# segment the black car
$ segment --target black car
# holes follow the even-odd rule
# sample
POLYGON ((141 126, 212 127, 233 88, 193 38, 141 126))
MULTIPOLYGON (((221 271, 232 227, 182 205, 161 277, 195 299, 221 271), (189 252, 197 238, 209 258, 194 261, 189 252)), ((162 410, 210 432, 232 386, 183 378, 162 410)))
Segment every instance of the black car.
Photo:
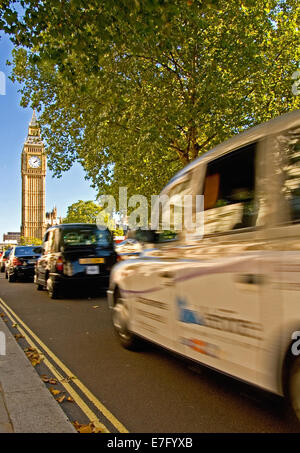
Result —
POLYGON ((110 269, 116 261, 116 254, 114 250, 113 237, 109 229, 99 230, 96 224, 60 224, 52 227, 48 229, 45 235, 43 245, 43 253, 41 257, 37 262, 35 272, 35 281, 38 290, 47 289, 50 298, 55 299, 59 297, 64 290, 79 288, 85 291, 92 289, 104 289, 108 288, 110 269))
POLYGON ((34 279, 34 267, 37 259, 41 256, 42 248, 39 246, 16 246, 10 252, 8 260, 6 264, 6 277, 9 282, 14 282, 21 277, 28 279, 34 279))
POLYGON ((10 253, 12 249, 10 248, 3 252, 3 253, 0 258, 0 269, 1 273, 5 272, 5 264, 8 259, 10 253))

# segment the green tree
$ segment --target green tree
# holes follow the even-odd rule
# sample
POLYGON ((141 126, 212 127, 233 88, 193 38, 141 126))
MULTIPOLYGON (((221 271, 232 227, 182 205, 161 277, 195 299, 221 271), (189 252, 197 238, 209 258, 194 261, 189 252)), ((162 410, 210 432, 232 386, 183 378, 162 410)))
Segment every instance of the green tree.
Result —
POLYGON ((42 240, 38 238, 29 238, 22 236, 20 238, 20 245, 40 245, 42 244, 42 240))
MULTIPOLYGON (((68 207, 67 212, 67 216, 63 219, 63 223, 97 223, 97 217, 100 213, 102 209, 101 207, 92 201, 85 201, 79 200, 78 202, 74 203, 68 207)), ((113 219, 107 214, 104 219, 107 226, 114 235, 123 235, 123 229, 116 229, 115 223, 113 219)))
POLYGON ((101 209, 97 204, 92 201, 85 201, 79 200, 78 202, 74 203, 68 207, 67 212, 67 216, 63 219, 63 223, 96 223, 97 217, 101 210, 101 209))
POLYGON ((99 192, 111 193, 117 197, 119 186, 127 186, 129 193, 156 194, 177 170, 219 142, 248 127, 299 107, 299 97, 292 95, 292 74, 297 68, 299 57, 299 10, 297 0, 217 0, 213 1, 187 0, 120 0, 116 3, 109 0, 70 0, 67 7, 61 0, 24 0, 25 14, 19 18, 11 2, 4 2, 2 25, 11 35, 18 49, 14 52, 12 79, 24 83, 22 105, 30 104, 40 110, 43 135, 46 140, 50 167, 56 176, 69 169, 74 161, 79 161, 99 192))

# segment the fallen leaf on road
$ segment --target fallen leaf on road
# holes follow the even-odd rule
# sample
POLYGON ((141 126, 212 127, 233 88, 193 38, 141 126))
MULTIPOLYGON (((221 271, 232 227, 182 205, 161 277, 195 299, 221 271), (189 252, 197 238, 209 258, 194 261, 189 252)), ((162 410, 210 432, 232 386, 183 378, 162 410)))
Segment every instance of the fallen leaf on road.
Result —
POLYGON ((73 398, 69 396, 68 398, 67 396, 67 401, 70 402, 74 402, 74 399, 73 398))
POLYGON ((17 340, 21 338, 23 338, 25 337, 21 334, 15 334, 14 336, 17 340))
POLYGON ((40 360, 38 359, 32 359, 31 362, 32 366, 34 366, 34 367, 39 364, 40 364, 40 360))
POLYGON ((0 313, 0 317, 3 318, 5 317, 5 313, 1 312, 3 313, 0 313))
POLYGON ((102 432, 100 428, 96 428, 93 423, 85 424, 80 424, 79 422, 75 421, 73 424, 76 429, 79 433, 100 433, 102 432))
POLYGON ((65 397, 65 395, 62 396, 58 398, 56 398, 56 402, 57 400, 60 404, 61 403, 64 401, 65 397))
POLYGON ((57 380, 53 378, 52 378, 50 379, 49 380, 49 384, 56 385, 57 384, 57 380))
POLYGON ((17 326, 18 328, 18 324, 14 323, 13 325, 12 323, 12 327, 16 328, 17 326))
POLYGON ((48 383, 49 382, 49 378, 45 375, 42 375, 41 378, 43 381, 43 382, 48 383))
POLYGON ((61 393, 61 391, 54 389, 51 387, 49 388, 50 392, 54 395, 57 395, 61 393))
POLYGON ((35 348, 29 347, 30 348, 25 348, 24 351, 31 363, 34 367, 38 364, 43 360, 43 358, 35 348))
POLYGON ((97 306, 93 306, 94 309, 99 308, 99 306, 95 305, 97 306))

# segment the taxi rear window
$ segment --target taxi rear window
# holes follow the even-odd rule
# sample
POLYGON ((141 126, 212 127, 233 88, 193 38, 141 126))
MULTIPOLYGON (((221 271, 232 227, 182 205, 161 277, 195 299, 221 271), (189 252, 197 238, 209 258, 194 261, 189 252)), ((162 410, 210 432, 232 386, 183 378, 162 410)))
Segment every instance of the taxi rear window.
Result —
POLYGON ((15 251, 15 255, 18 256, 24 256, 37 255, 41 254, 41 248, 39 247, 16 247, 15 251))
POLYGON ((91 245, 104 246, 108 246, 112 244, 112 237, 110 232, 106 230, 90 229, 86 229, 82 228, 80 229, 69 229, 63 232, 63 244, 68 247, 85 246, 91 245))

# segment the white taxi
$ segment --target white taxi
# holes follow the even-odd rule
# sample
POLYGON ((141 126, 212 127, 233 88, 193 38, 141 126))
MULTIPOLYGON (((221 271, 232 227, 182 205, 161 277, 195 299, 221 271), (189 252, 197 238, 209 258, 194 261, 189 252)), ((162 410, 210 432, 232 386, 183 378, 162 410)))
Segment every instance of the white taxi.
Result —
MULTIPOLYGON (((288 396, 295 414, 300 419, 300 183, 300 110, 287 114, 244 132, 219 145, 181 170, 162 191, 162 195, 183 194, 204 195, 204 234, 182 230, 173 240, 164 240, 163 231, 148 235, 152 246, 138 258, 118 264, 112 271, 108 296, 114 326, 122 344, 128 348, 134 347, 139 338, 144 338, 196 361, 277 394, 288 396)), ((197 216, 196 207, 191 215, 197 216)))

